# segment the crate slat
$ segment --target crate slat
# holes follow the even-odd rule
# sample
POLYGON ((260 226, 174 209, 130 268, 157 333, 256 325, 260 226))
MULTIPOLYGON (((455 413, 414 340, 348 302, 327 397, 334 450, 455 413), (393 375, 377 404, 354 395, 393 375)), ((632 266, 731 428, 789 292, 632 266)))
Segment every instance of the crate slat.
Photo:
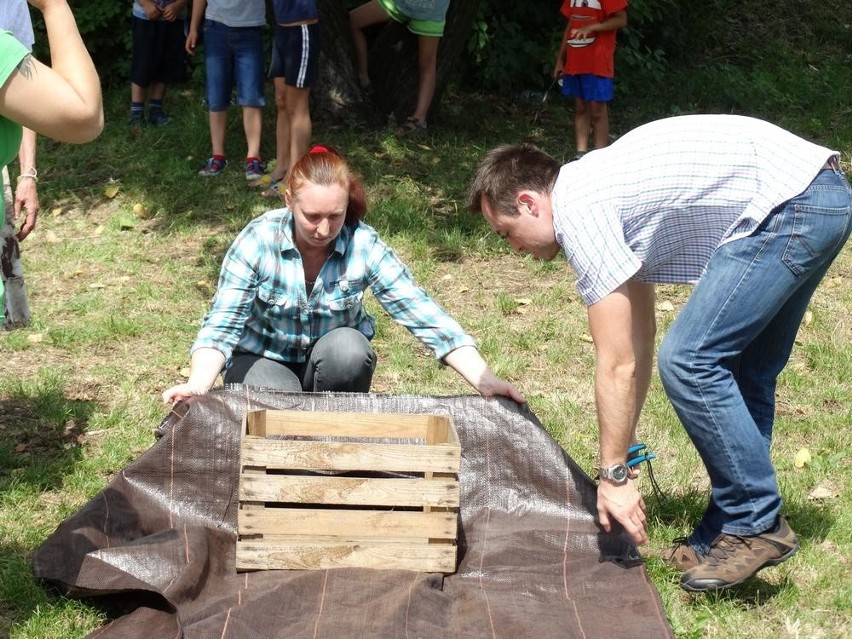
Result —
POLYGON ((422 415, 259 410, 244 414, 241 453, 236 570, 287 569, 323 569, 345 567, 412 570, 450 573, 455 571, 460 497, 458 477, 462 450, 451 417, 444 415, 422 415))
POLYGON ((415 445, 343 442, 331 442, 276 440, 246 436, 242 445, 242 464, 248 466, 259 466, 271 469, 308 470, 333 470, 338 471, 365 470, 387 472, 458 472, 460 461, 460 449, 452 445, 415 445))
POLYGON ((238 532, 242 535, 263 534, 264 538, 273 539, 278 535, 299 536, 354 537, 379 537, 387 541, 392 538, 405 539, 417 538, 448 539, 455 540, 457 533, 457 516, 455 512, 438 512, 428 513, 418 512, 366 511, 333 509, 274 508, 240 510, 238 516, 238 532))
POLYGON ((297 475, 246 475, 241 476, 240 487, 240 501, 295 503, 301 504, 316 503, 339 505, 419 507, 428 506, 458 507, 459 503, 459 482, 449 479, 403 479, 324 477, 312 477, 297 475))
POLYGON ((294 543, 280 542, 272 544, 261 541, 241 541, 237 543, 236 561, 238 570, 277 569, 329 569, 345 567, 406 570, 450 573, 455 571, 456 546, 448 544, 390 544, 373 541, 352 541, 348 543, 294 543))
POLYGON ((246 419, 253 424, 247 432, 252 435, 325 436, 333 433, 335 437, 364 437, 409 439, 426 439, 431 428, 440 428, 448 422, 444 416, 412 414, 353 413, 282 411, 270 411, 260 410, 247 412, 246 419))

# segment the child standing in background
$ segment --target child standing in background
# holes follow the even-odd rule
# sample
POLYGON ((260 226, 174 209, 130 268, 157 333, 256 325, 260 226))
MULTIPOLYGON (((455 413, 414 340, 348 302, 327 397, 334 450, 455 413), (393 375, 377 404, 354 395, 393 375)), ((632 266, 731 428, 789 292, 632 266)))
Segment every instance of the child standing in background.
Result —
POLYGON ((269 181, 263 193, 265 197, 282 198, 289 175, 296 163, 308 150, 312 133, 312 124, 309 103, 310 90, 315 81, 321 45, 321 34, 317 4, 317 0, 273 0, 273 6, 276 23, 269 76, 273 78, 277 111, 276 134, 276 164, 268 175, 269 181))
POLYGON ((568 22, 556 59, 553 77, 562 79, 562 95, 575 97, 575 110, 574 123, 576 146, 576 154, 573 159, 578 159, 588 151, 589 137, 593 134, 594 148, 602 148, 609 144, 609 124, 608 103, 614 98, 614 55, 616 43, 616 31, 627 25, 627 0, 564 0, 561 9, 568 22))
POLYGON ((144 122, 157 126, 167 124, 170 120, 163 110, 163 101, 167 85, 186 80, 186 55, 184 50, 186 6, 188 0, 134 0, 132 18, 131 99, 130 125, 138 129, 144 122), (144 112, 146 93, 148 98, 148 114, 146 119, 144 112))
POLYGON ((194 55, 203 31, 206 79, 205 84, 212 152, 205 166, 199 171, 199 175, 216 176, 226 167, 225 147, 228 113, 235 84, 237 93, 236 101, 242 108, 243 127, 247 146, 245 165, 245 179, 253 183, 263 177, 266 168, 260 157, 262 118, 262 108, 265 104, 264 87, 263 30, 266 24, 266 0, 194 0, 190 25, 185 44, 187 53, 194 55))

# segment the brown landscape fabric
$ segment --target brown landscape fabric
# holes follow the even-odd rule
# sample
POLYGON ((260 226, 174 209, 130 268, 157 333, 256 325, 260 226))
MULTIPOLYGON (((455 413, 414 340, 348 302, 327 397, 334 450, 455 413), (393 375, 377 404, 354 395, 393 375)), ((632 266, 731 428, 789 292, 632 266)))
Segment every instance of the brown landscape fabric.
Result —
POLYGON ((631 541, 621 531, 604 534, 594 522, 596 487, 525 407, 509 401, 472 396, 440 397, 277 393, 237 386, 183 403, 160 425, 158 442, 115 477, 108 486, 55 531, 33 555, 34 574, 74 596, 98 596, 114 620, 90 636, 99 638, 296 639, 304 637, 340 639, 463 638, 605 638, 634 635, 647 639, 673 636, 656 591, 631 541), (458 571, 450 575, 366 569, 236 572, 234 568, 241 423, 244 412, 251 409, 450 414, 455 422, 462 448, 458 571))

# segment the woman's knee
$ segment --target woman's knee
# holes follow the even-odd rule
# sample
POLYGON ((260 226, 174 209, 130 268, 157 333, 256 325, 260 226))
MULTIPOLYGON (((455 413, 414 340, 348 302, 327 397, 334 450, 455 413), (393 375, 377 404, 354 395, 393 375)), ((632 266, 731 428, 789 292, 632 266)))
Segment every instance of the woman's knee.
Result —
POLYGON ((236 383, 260 387, 296 391, 302 391, 302 385, 297 375, 284 364, 270 360, 260 356, 244 354, 234 356, 224 375, 224 383, 229 384, 236 383))
POLYGON ((375 353, 366 337, 358 330, 344 327, 331 331, 318 340, 310 356, 311 367, 314 371, 313 378, 313 385, 316 390, 346 390, 366 392, 369 388, 376 362, 375 353))

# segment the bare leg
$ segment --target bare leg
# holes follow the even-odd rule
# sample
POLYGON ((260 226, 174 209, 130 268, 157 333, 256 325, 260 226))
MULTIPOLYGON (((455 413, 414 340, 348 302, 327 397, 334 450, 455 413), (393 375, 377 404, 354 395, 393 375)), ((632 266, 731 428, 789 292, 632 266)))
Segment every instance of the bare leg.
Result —
POLYGON ((225 142, 227 122, 227 110, 223 111, 209 111, 209 117, 212 151, 213 155, 225 156, 225 142))
POLYGON ((243 123, 247 146, 247 153, 246 157, 251 157, 260 158, 261 128, 262 130, 262 111, 260 107, 251 107, 245 106, 243 109, 243 123))
POLYGON ((579 153, 584 153, 588 151, 588 144, 591 127, 590 117, 586 102, 580 98, 575 98, 575 109, 574 122, 576 150, 579 153))
POLYGON ((419 69, 418 96, 415 110, 411 117, 425 121, 427 117, 435 91, 437 72, 437 55, 440 38, 428 36, 418 36, 418 65, 419 69))
POLYGON ((593 133, 594 141, 594 146, 596 149, 608 146, 609 142, 609 130, 608 103, 593 101, 589 103, 590 122, 593 133))
POLYGON ((288 177, 294 165, 307 151, 310 144, 312 132, 312 124, 309 107, 310 87, 300 88, 286 85, 285 78, 274 78, 277 113, 276 134, 276 166, 269 176, 275 181, 288 177))
POLYGON ((134 83, 131 83, 131 102, 144 102, 146 98, 146 88, 134 83))
POLYGON ((368 49, 366 37, 363 30, 368 26, 389 21, 390 17, 378 3, 377 0, 371 0, 350 11, 350 29, 355 55, 355 65, 359 80, 362 86, 369 85, 368 62, 368 49))
POLYGON ((167 86, 164 82, 156 82, 151 84, 150 89, 150 98, 152 99, 163 100, 166 92, 167 86))

